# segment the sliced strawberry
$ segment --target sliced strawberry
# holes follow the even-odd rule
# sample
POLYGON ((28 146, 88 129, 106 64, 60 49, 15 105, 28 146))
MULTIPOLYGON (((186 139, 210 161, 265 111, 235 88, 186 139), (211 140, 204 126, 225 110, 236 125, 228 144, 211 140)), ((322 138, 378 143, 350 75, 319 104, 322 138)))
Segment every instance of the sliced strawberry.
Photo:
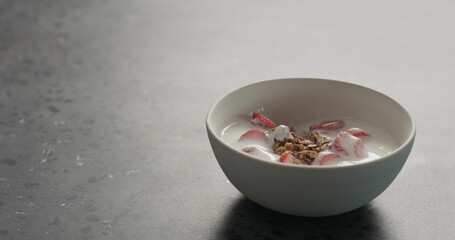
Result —
POLYGON ((346 157, 355 155, 358 158, 363 158, 369 155, 363 143, 362 139, 354 136, 347 132, 340 132, 334 141, 330 148, 331 149, 336 152, 342 156, 346 157))
POLYGON ((339 155, 334 153, 329 152, 327 153, 319 153, 318 157, 315 161, 316 164, 322 165, 328 161, 331 160, 336 159, 340 156, 339 155))
POLYGON ((250 138, 255 138, 264 139, 265 141, 266 137, 266 133, 263 131, 258 129, 254 129, 246 132, 242 135, 240 136, 239 141, 250 138))
POLYGON ((254 125, 256 125, 264 128, 269 129, 276 127, 276 124, 267 118, 263 115, 259 113, 255 112, 254 112, 251 120, 247 120, 254 125))
POLYGON ((279 160, 279 162, 286 163, 293 163, 295 158, 292 154, 288 153, 283 153, 285 154, 282 154, 279 160))
POLYGON ((356 143, 354 147, 354 151, 355 155, 359 158, 364 158, 368 156, 368 152, 366 150, 362 140, 360 138, 356 143))
POLYGON ((324 121, 317 124, 314 124, 310 126, 310 131, 321 129, 319 130, 335 130, 343 128, 345 124, 344 121, 340 120, 326 120, 328 121, 324 121))
POLYGON ((342 139, 344 134, 348 134, 345 132, 340 132, 333 142, 333 143, 330 147, 330 148, 342 153, 344 153, 345 155, 349 155, 348 154, 347 150, 343 148, 342 143, 342 139))
POLYGON ((363 137, 370 136, 369 134, 359 128, 351 128, 345 131, 352 135, 356 137, 363 137))

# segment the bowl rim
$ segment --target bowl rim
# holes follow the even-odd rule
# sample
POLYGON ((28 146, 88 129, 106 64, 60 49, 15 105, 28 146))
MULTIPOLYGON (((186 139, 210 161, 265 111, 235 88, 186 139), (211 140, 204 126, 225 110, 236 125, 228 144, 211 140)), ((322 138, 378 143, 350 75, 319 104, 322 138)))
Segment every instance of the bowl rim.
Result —
POLYGON ((401 104, 390 96, 368 87, 352 83, 338 80, 319 78, 303 77, 301 78, 283 78, 260 81, 248 84, 230 91, 218 99, 210 108, 206 116, 206 126, 207 132, 210 136, 224 147, 241 156, 256 162, 276 167, 280 167, 298 169, 314 169, 323 170, 351 168, 355 168, 369 165, 384 161, 396 155, 413 142, 416 134, 416 123, 414 119, 407 109, 401 104), (214 128, 209 120, 212 118, 213 112, 217 105, 231 94, 244 88, 254 86, 254 85, 265 84, 269 82, 284 81, 290 81, 293 80, 313 80, 331 82, 344 84, 362 88, 380 95, 383 97, 387 98, 401 108, 411 121, 411 132, 405 141, 391 153, 377 159, 372 160, 349 165, 333 165, 323 166, 299 164, 284 164, 279 162, 269 161, 256 157, 253 155, 246 153, 234 148, 222 140, 214 130, 214 128))

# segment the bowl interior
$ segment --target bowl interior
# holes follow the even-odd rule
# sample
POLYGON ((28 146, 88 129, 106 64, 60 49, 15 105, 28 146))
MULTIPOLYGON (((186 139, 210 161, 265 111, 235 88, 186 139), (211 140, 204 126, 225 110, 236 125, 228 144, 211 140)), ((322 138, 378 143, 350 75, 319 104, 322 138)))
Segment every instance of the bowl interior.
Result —
POLYGON ((207 117, 207 125, 217 137, 221 139, 221 133, 224 128, 235 121, 240 116, 245 116, 254 111, 259 111, 276 123, 293 126, 308 122, 315 122, 339 116, 352 117, 368 122, 388 132, 397 142, 401 146, 412 137, 415 126, 412 117, 401 105, 389 97, 376 91, 357 85, 339 81, 319 79, 308 79, 280 79, 261 82, 243 87, 228 94, 214 104, 207 117))

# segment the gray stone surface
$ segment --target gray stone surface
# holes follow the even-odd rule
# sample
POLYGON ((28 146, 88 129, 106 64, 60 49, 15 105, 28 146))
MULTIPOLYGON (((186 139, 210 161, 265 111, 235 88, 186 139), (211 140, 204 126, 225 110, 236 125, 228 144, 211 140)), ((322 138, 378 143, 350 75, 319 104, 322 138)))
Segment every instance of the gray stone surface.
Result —
POLYGON ((0 239, 328 239, 455 239, 455 168, 453 146, 455 131, 454 117, 455 41, 455 3, 447 1, 201 1, 95 0, 91 1, 51 0, 35 1, 0 0, 0 239), (228 91, 256 81, 286 77, 314 77, 338 79, 374 88, 396 99, 410 110, 419 125, 414 148, 403 170, 389 189, 365 207, 340 216, 313 219, 288 216, 269 211, 247 200, 229 183, 219 167, 210 148, 205 130, 205 115, 212 103, 228 91))

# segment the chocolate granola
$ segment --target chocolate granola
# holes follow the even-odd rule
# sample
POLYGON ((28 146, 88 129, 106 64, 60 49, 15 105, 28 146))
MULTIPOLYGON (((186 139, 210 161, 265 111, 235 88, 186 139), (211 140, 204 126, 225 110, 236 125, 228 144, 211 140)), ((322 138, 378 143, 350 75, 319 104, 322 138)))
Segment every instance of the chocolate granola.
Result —
POLYGON ((290 153, 295 157, 294 162, 296 164, 306 164, 310 165, 317 157, 320 152, 328 148, 331 140, 321 135, 317 132, 313 131, 306 137, 302 137, 298 136, 293 132, 291 132, 294 138, 290 139, 286 139, 283 141, 274 140, 273 150, 275 154, 281 155, 284 153, 290 153))

